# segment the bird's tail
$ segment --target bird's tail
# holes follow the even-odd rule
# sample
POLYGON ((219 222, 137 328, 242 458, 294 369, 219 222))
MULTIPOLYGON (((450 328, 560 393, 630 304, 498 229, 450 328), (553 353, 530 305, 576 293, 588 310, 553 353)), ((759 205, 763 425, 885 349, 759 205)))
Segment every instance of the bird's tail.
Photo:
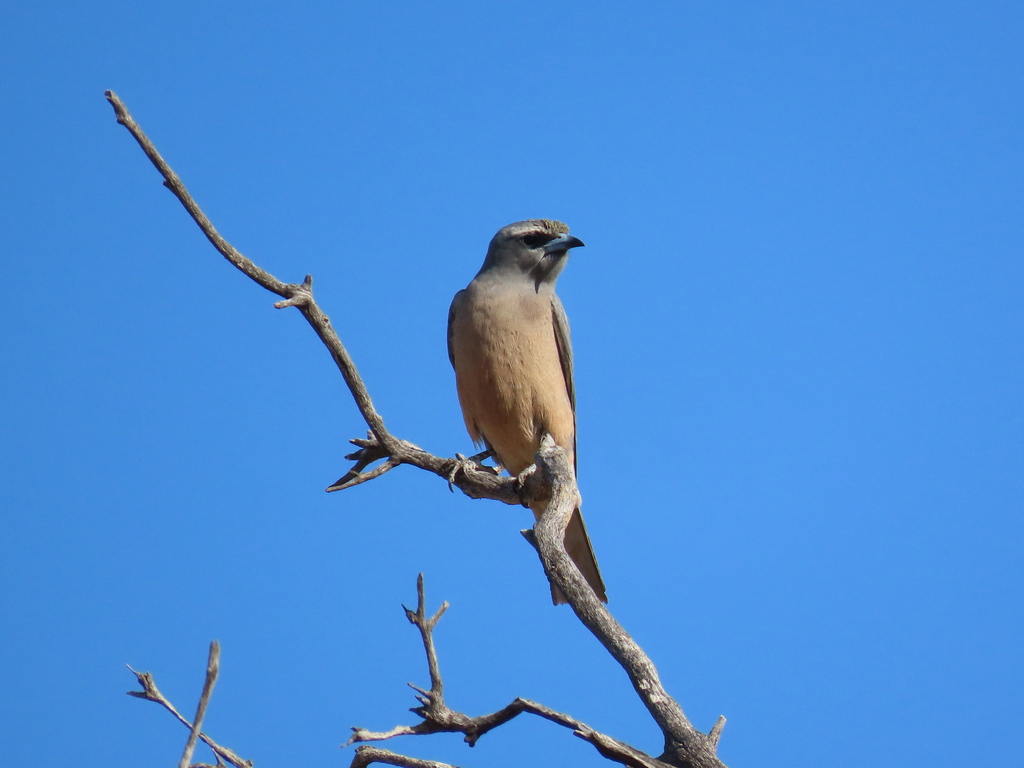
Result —
MULTIPOLYGON (((606 590, 587 530, 578 506, 574 512, 566 529, 564 539, 565 549, 599 599, 607 604, 606 590)), ((567 603, 565 596, 555 584, 551 583, 552 600, 555 605, 567 603)), ((544 504, 535 508, 531 507, 536 518, 539 519, 545 508, 544 504)))

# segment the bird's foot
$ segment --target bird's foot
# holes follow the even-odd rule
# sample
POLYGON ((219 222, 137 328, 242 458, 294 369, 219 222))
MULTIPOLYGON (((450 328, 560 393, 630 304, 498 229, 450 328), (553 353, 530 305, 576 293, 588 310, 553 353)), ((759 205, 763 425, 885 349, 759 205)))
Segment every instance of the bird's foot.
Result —
POLYGON ((481 462, 494 454, 488 450, 467 458, 461 454, 456 453, 454 458, 451 462, 451 468, 447 476, 449 490, 454 492, 454 483, 459 473, 469 470, 486 472, 496 475, 502 471, 502 466, 497 467, 485 465, 481 462))

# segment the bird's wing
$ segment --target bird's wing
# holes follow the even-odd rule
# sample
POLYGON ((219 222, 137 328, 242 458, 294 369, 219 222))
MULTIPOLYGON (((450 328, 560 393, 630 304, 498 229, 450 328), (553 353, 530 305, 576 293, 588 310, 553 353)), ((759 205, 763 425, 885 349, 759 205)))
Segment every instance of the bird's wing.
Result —
POLYGON ((447 325, 447 347, 449 359, 452 366, 455 367, 454 351, 452 343, 453 329, 453 322, 465 292, 465 288, 456 293, 450 306, 447 325))
POLYGON ((573 444, 574 466, 576 462, 576 403, 573 368, 573 360, 569 324, 565 311, 561 302, 556 294, 552 294, 552 315, 554 332, 562 371, 573 414, 573 444))

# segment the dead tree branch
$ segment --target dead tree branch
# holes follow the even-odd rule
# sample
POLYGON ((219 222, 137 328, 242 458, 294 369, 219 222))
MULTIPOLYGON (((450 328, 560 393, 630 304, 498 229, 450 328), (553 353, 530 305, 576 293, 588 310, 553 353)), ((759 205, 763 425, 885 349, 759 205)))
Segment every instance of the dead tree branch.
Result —
MULTIPOLYGON (((664 734, 664 752, 657 760, 623 744, 631 755, 627 761, 616 753, 618 743, 572 719, 520 699, 497 713, 473 719, 445 707, 439 673, 435 679, 436 654, 431 665, 431 691, 418 690, 422 706, 413 711, 425 718, 418 726, 401 726, 381 735, 357 729, 351 741, 377 740, 398 735, 460 731, 471 745, 484 733, 526 710, 573 728, 576 734, 591 741, 605 756, 631 766, 671 765, 680 768, 725 768, 715 753, 725 718, 720 718, 709 734, 703 734, 690 723, 679 704, 664 690, 654 664, 596 597, 564 549, 564 532, 579 497, 574 474, 565 454, 547 435, 536 457, 538 471, 524 473, 518 478, 501 477, 473 459, 438 457, 388 432, 351 358, 326 315, 314 301, 311 275, 301 283, 284 283, 243 256, 220 235, 116 95, 110 91, 105 92, 119 123, 126 127, 164 178, 164 185, 173 192, 209 240, 227 260, 261 286, 283 298, 274 307, 296 306, 330 352, 370 431, 368 437, 351 441, 360 449, 346 457, 356 464, 328 490, 349 488, 375 478, 400 465, 409 464, 438 475, 473 498, 487 498, 511 504, 547 503, 547 509, 529 538, 535 544, 549 579, 560 588, 578 617, 625 670, 635 690, 664 734), (364 471, 376 461, 383 461, 374 470, 364 471)), ((436 768, 442 764, 416 761, 379 750, 373 755, 366 748, 356 756, 353 765, 402 760, 388 764, 436 768)), ((428 620, 422 612, 422 590, 418 611, 407 613, 423 634, 425 644, 441 612, 428 620)), ((431 639, 427 658, 433 653, 431 639)))
POLYGON ((564 548, 564 533, 579 498, 573 470, 565 452, 546 434, 537 455, 537 463, 549 481, 551 492, 549 505, 534 529, 534 537, 547 575, 563 592, 576 615, 624 669, 638 694, 665 736, 665 747, 660 759, 672 765, 687 766, 722 766, 715 753, 718 737, 724 724, 724 717, 720 719, 711 735, 705 735, 692 726, 680 706, 664 689, 654 664, 596 596, 564 548))
POLYGON ((219 673, 220 645, 215 639, 210 645, 206 678, 188 740, 179 763, 179 768, 189 768, 205 714, 211 696, 219 673))
POLYGON ((200 731, 203 717, 219 671, 219 644, 213 640, 210 649, 206 679, 194 723, 190 723, 159 690, 150 672, 140 673, 128 666, 129 670, 135 675, 143 690, 126 692, 131 696, 160 704, 172 714, 177 720, 190 729, 190 736, 184 753, 179 764, 179 768, 188 768, 197 738, 207 744, 214 753, 219 763, 223 761, 237 768, 252 768, 253 762, 240 757, 231 750, 221 746, 208 736, 200 731))
MULTIPOLYGON (((459 459, 447 459, 435 456, 408 442, 398 439, 387 430, 347 350, 334 330, 329 318, 317 304, 313 296, 313 278, 308 274, 302 283, 285 283, 254 264, 223 238, 189 193, 181 180, 170 167, 115 93, 106 90, 106 98, 113 108, 118 122, 130 132, 153 164, 164 178, 164 184, 179 200, 207 238, 229 262, 261 286, 285 299, 273 305, 278 308, 293 306, 299 310, 329 351, 371 432, 372 438, 349 458, 357 462, 356 476, 369 462, 361 463, 365 457, 389 458, 394 464, 410 464, 450 480, 470 497, 494 499, 508 504, 519 505, 530 500, 529 489, 522 493, 514 478, 503 478, 459 459)), ((356 484, 354 475, 342 485, 340 480, 330 488, 349 487, 356 484)))
POLYGON ((457 768, 451 764, 413 758, 391 752, 383 749, 366 746, 362 746, 356 749, 356 754, 349 768, 363 768, 373 763, 378 763, 406 768, 457 768))
POLYGON ((438 622, 449 606, 445 601, 433 616, 428 617, 426 611, 423 573, 417 579, 417 610, 404 608, 408 620, 418 628, 426 655, 431 685, 429 692, 409 683, 421 705, 410 710, 424 719, 422 723, 411 726, 399 725, 386 732, 374 732, 354 726, 352 735, 344 746, 361 742, 383 741, 399 736, 457 732, 464 734, 466 743, 473 747, 484 734, 525 713, 533 714, 572 730, 576 736, 592 744, 604 757, 632 768, 667 768, 668 764, 609 736, 596 731, 575 718, 527 699, 518 698, 502 709, 490 714, 472 717, 450 709, 444 699, 444 688, 433 633, 438 622))

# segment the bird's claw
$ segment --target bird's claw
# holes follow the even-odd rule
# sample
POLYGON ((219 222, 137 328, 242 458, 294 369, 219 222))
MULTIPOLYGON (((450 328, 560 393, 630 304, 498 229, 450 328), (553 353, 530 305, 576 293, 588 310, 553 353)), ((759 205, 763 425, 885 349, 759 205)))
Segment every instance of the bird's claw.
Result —
POLYGON ((488 450, 467 458, 460 453, 456 453, 450 470, 447 476, 449 491, 454 492, 454 483, 459 473, 469 470, 482 471, 497 475, 501 473, 502 467, 493 467, 483 464, 482 461, 491 456, 492 452, 488 450))
POLYGON ((454 483, 459 473, 464 472, 468 469, 477 469, 480 465, 471 458, 468 458, 461 454, 456 453, 453 461, 451 469, 447 477, 449 491, 454 493, 454 483))

